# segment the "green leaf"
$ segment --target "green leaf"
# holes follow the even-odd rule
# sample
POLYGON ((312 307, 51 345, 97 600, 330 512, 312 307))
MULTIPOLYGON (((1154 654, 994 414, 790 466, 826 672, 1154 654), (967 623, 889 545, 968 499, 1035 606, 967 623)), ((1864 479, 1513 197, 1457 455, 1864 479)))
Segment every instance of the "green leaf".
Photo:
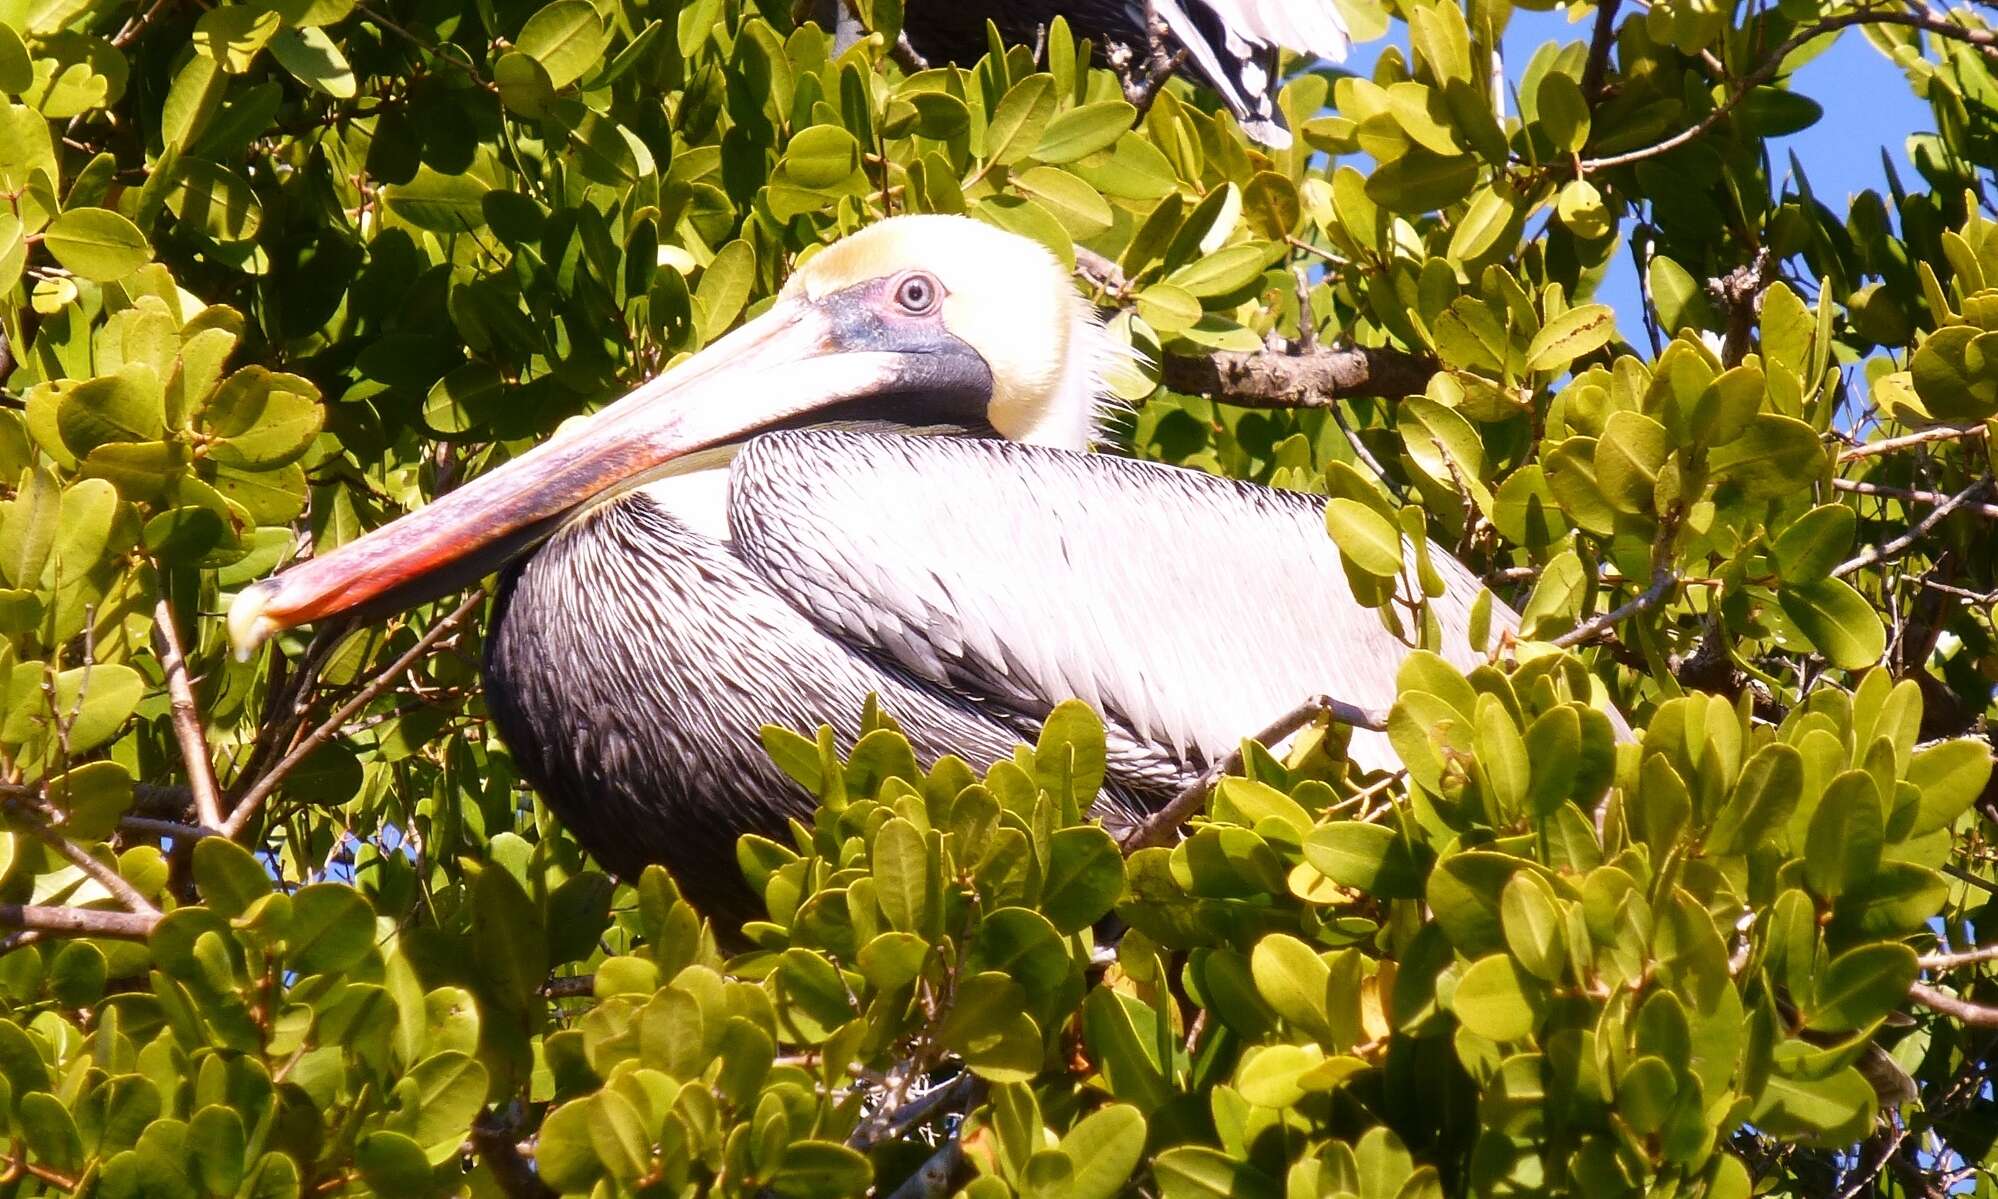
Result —
POLYGON ((1948 895, 1948 886, 1938 872, 1907 861, 1884 861, 1873 876, 1848 887, 1835 906, 1833 928, 1839 935, 1866 937, 1902 937, 1917 931, 1940 910, 1948 895))
POLYGON ((1325 519, 1328 532, 1346 559, 1356 567, 1378 578, 1392 579, 1399 575, 1402 565, 1403 538, 1399 529, 1370 506, 1353 500, 1334 498, 1327 502, 1325 519))
POLYGON ((1224 246, 1200 257, 1171 274, 1166 282, 1197 297, 1209 298, 1227 295, 1238 290, 1260 277, 1268 256, 1266 247, 1255 243, 1224 246))
POLYGON ((837 186, 852 176, 860 168, 860 147, 853 135, 842 128, 832 125, 816 125, 801 131, 793 137, 786 149, 784 167, 792 182, 804 188, 823 189, 837 186))
POLYGON ((1113 146, 1130 129, 1135 117, 1135 109, 1124 100, 1105 100, 1080 106, 1051 118, 1031 156, 1038 161, 1051 164, 1072 162, 1113 146))
POLYGON ((217 440, 210 445, 210 458, 220 465, 258 471, 274 469, 302 457, 320 432, 323 418, 315 387, 297 375, 273 374, 253 365, 231 373, 201 412, 200 420, 217 440))
POLYGON ((1501 895, 1501 921, 1508 949, 1523 968, 1536 977, 1550 983, 1560 983, 1567 963, 1566 922, 1557 906, 1551 886, 1532 871, 1520 871, 1514 874, 1501 895))
POLYGON ((1642 1136, 1654 1136, 1660 1132, 1670 1115, 1678 1093, 1678 1084, 1672 1064, 1657 1056, 1643 1056, 1632 1064, 1616 1087, 1616 1109, 1634 1131, 1642 1136))
POLYGON ((73 767, 48 783, 49 802, 66 816, 64 831, 75 840, 107 839, 117 828, 118 820, 132 808, 134 797, 134 782, 128 767, 116 761, 94 761, 73 767))
POLYGON ((937 898, 931 893, 928 844, 921 831, 908 820, 898 817, 884 824, 876 834, 873 848, 872 869, 877 899, 891 927, 904 932, 924 932, 928 927, 933 904, 937 898))
POLYGON ((1180 1146, 1161 1153, 1152 1161, 1152 1172, 1163 1199, 1279 1199, 1283 1192, 1278 1183, 1245 1161, 1237 1160, 1219 1150, 1200 1146, 1180 1146))
POLYGON ((0 573, 11 587, 27 589, 38 586, 59 528, 60 492, 54 479, 44 470, 33 468, 22 473, 15 499, 0 507, 0 573))
POLYGON ((247 1134, 240 1114, 224 1105, 209 1105, 196 1112, 187 1130, 187 1145, 206 1190, 217 1193, 234 1193, 241 1184, 245 1168, 247 1134))
POLYGON ((1021 80, 1006 92, 992 112, 986 131, 985 157, 995 164, 1008 165, 1027 157, 1040 142, 1050 123, 1055 107, 1054 82, 1051 75, 1038 72, 1021 80))
POLYGON ((1806 1026, 1824 1032, 1843 1032, 1863 1029, 1906 1002, 1908 988, 1920 973, 1915 951, 1897 942, 1857 946, 1833 958, 1819 980, 1807 1012, 1806 1026))
POLYGON ((357 83, 352 68, 334 41, 319 27, 294 27, 281 30, 270 38, 268 47, 273 56, 286 71, 315 90, 337 99, 352 99, 357 93, 357 83))
POLYGON ((1755 417, 1740 438, 1712 451, 1709 461, 1716 478, 1735 484, 1748 499, 1768 499, 1805 491, 1822 473, 1826 464, 1825 450, 1814 429, 1800 420, 1764 412, 1755 417))
POLYGON ((1851 550, 1858 517, 1851 508, 1841 504, 1824 504, 1813 508, 1779 532, 1771 546, 1772 556, 1780 579, 1789 584, 1810 583, 1826 578, 1851 550))
POLYGON ((34 1092, 19 1097, 17 1113, 18 1126, 29 1151, 42 1165, 59 1172, 74 1175, 84 1162, 84 1149, 76 1121, 67 1107, 53 1095, 45 1092, 34 1092))
POLYGON ((555 0, 529 17, 515 42, 515 48, 531 57, 543 67, 553 88, 564 88, 603 62, 603 54, 611 36, 596 11, 586 0, 555 0))
POLYGON ((867 1158, 848 1146, 821 1140, 808 1140, 790 1143, 785 1148, 780 1167, 768 1177, 769 1188, 775 1195, 791 1199, 813 1199, 864 1194, 873 1181, 874 1171, 867 1158))
POLYGON ((1945 742, 1922 750, 1913 755, 1907 771, 1907 782, 1913 785, 1920 795, 1920 807, 1906 837, 1913 838, 1947 828, 1983 794, 1993 769, 1993 758, 1989 746, 1979 740, 1967 738, 1945 742))
POLYGON ((1050 839, 1050 854, 1041 902, 1042 912, 1064 933, 1077 933, 1108 913, 1125 890, 1124 859, 1114 839, 1100 827, 1091 825, 1056 830, 1050 839))
POLYGON ((142 442, 159 440, 165 432, 164 396, 159 378, 150 366, 131 362, 115 374, 95 377, 77 385, 62 396, 57 411, 57 425, 64 444, 79 457, 103 444, 115 442, 142 442))
POLYGON ((1849 1067, 1827 1078, 1793 1078, 1778 1073, 1770 1076, 1748 1119, 1767 1134, 1782 1137, 1809 1137, 1855 1126, 1861 1129, 1871 1126, 1878 1104, 1872 1087, 1856 1069, 1849 1067))
POLYGON ((1034 166, 1013 175, 1012 184, 1019 191, 1031 197, 1052 214, 1072 236, 1080 239, 1093 237, 1110 228, 1114 219, 1113 211, 1097 190, 1070 172, 1051 166, 1034 166))
POLYGON ((86 207, 67 210, 56 217, 43 233, 43 245, 63 267, 84 278, 98 282, 113 282, 130 274, 148 261, 152 253, 150 245, 140 229, 124 216, 106 209, 86 207))
POLYGON ((1321 1040, 1329 1039, 1331 1028, 1327 1002, 1327 988, 1330 981, 1330 968, 1307 944, 1286 934, 1276 933, 1264 937, 1256 945, 1251 955, 1251 969, 1258 992, 1281 1017, 1308 1034, 1321 1040))
MULTIPOLYGON (((376 931, 373 909, 352 887, 324 882, 302 887, 292 895, 292 919, 286 931, 286 964, 301 974, 336 974, 354 967, 374 948, 376 931)), ((542 975, 537 974, 535 980, 538 987, 542 975)))
POLYGON ((27 48, 20 35, 11 25, 0 23, 0 93, 20 94, 28 90, 34 80, 34 67, 27 48))
POLYGON ((1041 1033, 1026 1011, 1027 997, 1020 985, 1002 973, 984 972, 961 979, 952 1005, 935 1031, 939 1041, 960 1055, 973 1072, 993 1082, 1025 1082, 1039 1073, 1042 1060, 1041 1033))
POLYGON ((1591 123, 1590 108, 1577 81, 1571 76, 1556 70, 1542 76, 1536 94, 1537 121, 1558 155, 1571 156, 1579 153, 1588 141, 1591 123))
POLYGON ((231 919, 242 914, 257 901, 271 893, 271 879, 262 866, 250 852, 226 838, 210 837, 196 842, 193 857, 193 876, 202 897, 212 909, 231 919))
POLYGON ((177 218, 219 243, 228 244, 253 240, 262 226, 263 210, 256 193, 247 182, 234 172, 217 164, 182 158, 179 181, 166 195, 165 205, 177 218))
POLYGON ((1463 1026, 1473 1032, 1498 1042, 1523 1040, 1531 1035, 1537 1023, 1539 1009, 1544 1000, 1541 984, 1527 974, 1510 955, 1495 954, 1480 959, 1465 970, 1450 1001, 1451 1009, 1463 1026))
POLYGON ((1998 334, 1955 324, 1937 330, 1924 340, 1910 361, 1911 380, 1925 410, 1938 422, 1977 422, 1998 413, 1998 334))
POLYGON ((480 977, 488 985, 483 997, 514 1011, 530 1010, 548 969, 548 939, 541 911, 510 871, 495 862, 481 869, 471 887, 473 937, 480 977))
POLYGON ((1475 738, 1479 775, 1500 819, 1509 822, 1522 812, 1529 789, 1531 766, 1525 742, 1512 716, 1495 696, 1481 696, 1476 705, 1475 738))
POLYGON ((1512 248, 1505 234, 1514 229, 1516 197, 1508 185, 1487 185, 1474 195, 1465 213, 1455 225, 1447 250, 1449 258, 1466 261, 1479 259, 1495 250, 1512 248))
POLYGON ((1075 1165, 1065 1191, 1073 1199, 1112 1199, 1123 1192, 1125 1184, 1143 1159, 1148 1126, 1140 1110, 1129 1104, 1112 1104, 1096 1110, 1076 1123, 1062 1139, 1059 1147, 1075 1165))
POLYGON ((226 91, 228 78, 221 65, 206 56, 196 55, 189 58, 176 74, 163 105, 160 131, 163 142, 177 150, 183 150, 194 143, 214 114, 226 91))
POLYGON ((377 1195, 413 1195, 429 1191, 431 1177, 430 1164, 420 1145, 407 1136, 392 1131, 375 1131, 364 1136, 355 1147, 354 1161, 364 1179, 377 1195))
POLYGON ((145 680, 133 668, 117 664, 98 664, 59 672, 53 679, 53 712, 57 728, 54 736, 64 744, 70 754, 80 754, 107 742, 120 730, 145 693, 145 680))
POLYGON ((587 1191, 604 1172, 591 1139, 591 1128, 594 1121, 594 1096, 588 1096, 562 1105, 551 1112, 543 1122, 535 1148, 535 1164, 544 1181, 549 1185, 565 1192, 587 1191))
POLYGON ((1421 894, 1421 879, 1406 841, 1392 829, 1375 824, 1352 821, 1337 821, 1314 828, 1304 842, 1305 861, 1334 882, 1384 899, 1415 898, 1421 894))
POLYGON ((1657 478, 1673 448, 1669 434, 1662 424, 1636 412, 1620 411, 1611 415, 1595 448, 1594 461, 1595 479, 1603 495, 1618 511, 1635 515, 1648 515, 1654 511, 1657 478))
POLYGON ((1746 854, 1759 847, 1770 831, 1787 823, 1802 794, 1805 774, 1803 756, 1789 744, 1774 743, 1765 746, 1746 762, 1730 797, 1719 811, 1705 842, 1708 852, 1715 855, 1746 854))
POLYGON ((1470 155, 1442 156, 1417 148, 1378 167, 1366 181, 1364 194, 1382 207, 1397 213, 1416 214, 1444 208, 1464 198, 1475 184, 1478 161, 1470 155))
POLYGON ((1607 305, 1587 304, 1574 307, 1548 320, 1532 338, 1527 351, 1527 370, 1564 373, 1573 362, 1608 343, 1616 334, 1615 312, 1607 305))
POLYGON ((1804 847, 1804 877, 1812 892, 1825 899, 1835 899, 1849 887, 1863 883, 1876 873, 1883 853, 1885 820, 1879 787, 1869 771, 1848 769, 1831 780, 1810 816, 1804 847))
POLYGON ((1779 605, 1799 629, 1834 666, 1849 670, 1860 670, 1878 663, 1886 649, 1886 632, 1879 615, 1862 595, 1841 579, 1827 578, 1810 583, 1786 586, 1778 590, 1779 605))
POLYGON ((392 213, 420 228, 443 234, 467 233, 485 228, 486 222, 483 200, 490 188, 483 180, 469 174, 446 175, 424 167, 406 183, 391 185, 382 190, 382 201, 392 213))
POLYGON ((197 20, 192 40, 196 50, 234 74, 242 74, 250 70, 259 54, 281 27, 282 19, 277 12, 248 5, 227 5, 205 10, 197 20))

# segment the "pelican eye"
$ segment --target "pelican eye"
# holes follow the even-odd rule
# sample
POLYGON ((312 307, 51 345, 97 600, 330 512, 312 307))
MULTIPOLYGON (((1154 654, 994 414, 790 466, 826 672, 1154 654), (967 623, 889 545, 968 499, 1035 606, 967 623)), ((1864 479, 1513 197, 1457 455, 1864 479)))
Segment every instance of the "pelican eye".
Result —
POLYGON ((926 315, 935 308, 940 298, 942 290, 940 283, 932 276, 918 271, 907 276, 897 286, 895 296, 897 304, 908 314, 917 316, 926 315))

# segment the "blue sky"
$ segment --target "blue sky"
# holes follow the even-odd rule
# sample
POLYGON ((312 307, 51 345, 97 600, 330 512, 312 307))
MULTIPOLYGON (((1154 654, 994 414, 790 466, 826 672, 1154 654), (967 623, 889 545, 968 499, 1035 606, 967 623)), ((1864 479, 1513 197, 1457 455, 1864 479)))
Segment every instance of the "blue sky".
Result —
MULTIPOLYGON (((1817 124, 1798 134, 1771 142, 1777 169, 1787 169, 1787 152, 1794 151, 1819 199, 1843 216, 1846 198, 1869 188, 1886 191, 1880 149, 1886 147, 1905 186, 1913 189, 1924 185, 1909 163, 1905 143, 1909 134, 1934 128, 1930 109, 1914 96, 1901 73, 1856 30, 1843 31, 1831 49, 1806 64, 1794 74, 1791 87, 1822 104, 1825 113, 1817 124)), ((1546 41, 1579 42, 1588 39, 1590 21, 1572 25, 1561 12, 1515 11, 1504 45, 1507 74, 1515 80, 1539 45, 1546 41)), ((1620 253, 1599 298, 1615 307, 1627 338, 1640 332, 1638 288, 1628 252, 1620 253)), ((1397 24, 1391 38, 1357 47, 1345 66, 1364 75, 1370 71, 1383 46, 1392 42, 1407 48, 1406 28, 1397 24)))

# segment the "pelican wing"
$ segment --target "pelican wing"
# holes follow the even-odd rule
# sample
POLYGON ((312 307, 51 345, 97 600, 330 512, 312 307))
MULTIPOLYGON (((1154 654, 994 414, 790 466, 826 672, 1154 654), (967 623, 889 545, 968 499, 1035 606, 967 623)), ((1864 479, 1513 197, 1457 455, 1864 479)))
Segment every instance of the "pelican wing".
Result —
POLYGON ((1342 18, 1331 0, 1197 0, 1213 11, 1223 26, 1249 39, 1267 45, 1277 46, 1336 62, 1344 59, 1352 43, 1342 18))
MULTIPOLYGON (((1380 709, 1390 705, 1404 647, 1353 599, 1336 549, 1323 528, 1322 500, 1143 461, 995 441, 799 430, 761 436, 748 443, 731 468, 730 525, 738 553, 779 592, 840 639, 865 646, 928 679, 1034 716, 1074 695, 1145 739, 1183 755, 1213 759, 1314 693, 1380 709)), ((1460 565, 1438 552, 1450 593, 1435 604, 1448 656, 1467 667, 1477 660, 1467 643, 1467 615, 1481 584, 1460 565)), ((1369 766, 1392 761, 1383 738, 1355 738, 1354 757, 1369 766)), ((1497 605, 1494 625, 1516 619, 1497 605)))

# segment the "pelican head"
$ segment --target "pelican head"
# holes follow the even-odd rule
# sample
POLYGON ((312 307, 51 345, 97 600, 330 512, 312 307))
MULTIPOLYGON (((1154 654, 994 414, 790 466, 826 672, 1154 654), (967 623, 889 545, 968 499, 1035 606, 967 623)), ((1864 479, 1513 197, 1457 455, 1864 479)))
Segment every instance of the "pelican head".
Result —
POLYGON ((881 222, 806 257, 768 309, 727 336, 536 448, 413 513, 337 549, 243 590, 231 604, 227 627, 238 654, 245 657, 274 632, 357 609, 377 611, 413 604, 485 575, 531 548, 579 511, 698 460, 711 461, 760 431, 826 424, 976 434, 1075 449, 1088 448, 1102 398, 1101 373, 1118 351, 1056 258, 1038 243, 970 218, 913 214, 881 222))

